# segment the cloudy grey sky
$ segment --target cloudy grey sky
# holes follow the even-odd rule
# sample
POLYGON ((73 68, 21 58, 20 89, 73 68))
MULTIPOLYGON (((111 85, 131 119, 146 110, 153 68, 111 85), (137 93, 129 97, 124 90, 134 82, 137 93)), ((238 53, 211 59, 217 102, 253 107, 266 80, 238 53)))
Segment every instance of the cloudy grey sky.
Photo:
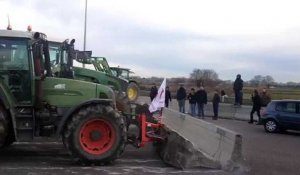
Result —
MULTIPOLYGON (((108 58, 110 64, 130 68, 138 75, 148 77, 152 76, 167 77, 177 77, 188 76, 194 68, 207 69, 213 69, 218 73, 220 78, 225 80, 234 79, 237 73, 241 73, 244 80, 248 80, 257 75, 271 75, 277 81, 283 82, 292 81, 300 82, 300 2, 288 0, 277 1, 273 0, 179 0, 88 0, 88 15, 87 50, 92 50, 94 56, 104 56, 108 58)), ((25 30, 28 24, 32 24, 34 31, 43 31, 49 36, 59 38, 76 38, 76 48, 83 49, 84 0, 0 0, 0 28, 7 28, 7 14, 9 14, 12 26, 17 30, 25 30)))

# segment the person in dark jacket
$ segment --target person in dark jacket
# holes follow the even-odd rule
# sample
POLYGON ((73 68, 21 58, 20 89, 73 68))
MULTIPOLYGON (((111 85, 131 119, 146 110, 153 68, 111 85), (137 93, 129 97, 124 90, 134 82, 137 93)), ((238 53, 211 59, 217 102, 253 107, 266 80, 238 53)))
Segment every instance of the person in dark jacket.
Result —
POLYGON ((258 124, 260 121, 260 116, 261 118, 260 114, 261 104, 261 100, 257 90, 255 89, 253 94, 252 95, 252 100, 253 104, 251 113, 250 114, 250 121, 247 123, 253 123, 253 115, 256 111, 259 121, 258 119, 258 124))
POLYGON ((169 90, 169 89, 168 85, 166 88, 165 97, 165 107, 167 107, 168 109, 169 103, 170 102, 172 101, 171 96, 171 94, 169 90))
POLYGON ((187 94, 186 96, 186 91, 184 87, 183 88, 183 84, 181 84, 179 89, 177 91, 177 97, 176 95, 177 99, 179 108, 179 112, 185 113, 185 102, 186 98, 187 94))
POLYGON ((198 117, 204 119, 204 105, 207 104, 207 95, 206 91, 205 91, 203 86, 202 85, 196 93, 196 100, 198 111, 198 117))
POLYGON ((243 81, 241 78, 241 76, 242 75, 238 74, 235 81, 233 85, 233 89, 235 94, 235 101, 234 105, 241 105, 243 100, 242 97, 243 81))
POLYGON ((189 94, 187 98, 188 98, 190 106, 191 114, 193 116, 197 115, 196 114, 196 98, 195 89, 193 88, 191 88, 191 92, 189 94))
POLYGON ((271 98, 269 94, 267 92, 265 88, 264 88, 260 96, 261 100, 261 105, 262 107, 266 107, 271 100, 271 98))
POLYGON ((150 94, 151 95, 149 95, 152 103, 153 100, 156 96, 158 92, 158 90, 155 84, 151 87, 150 94))
POLYGON ((212 101, 213 107, 214 117, 213 115, 213 120, 217 120, 218 118, 218 112, 220 100, 220 96, 217 90, 216 90, 213 97, 212 101))

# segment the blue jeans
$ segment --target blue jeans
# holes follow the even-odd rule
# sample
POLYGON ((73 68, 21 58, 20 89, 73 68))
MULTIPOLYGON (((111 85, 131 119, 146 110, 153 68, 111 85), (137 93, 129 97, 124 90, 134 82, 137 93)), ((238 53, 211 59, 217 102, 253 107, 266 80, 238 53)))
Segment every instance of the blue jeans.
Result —
POLYGON ((190 105, 191 115, 194 116, 196 115, 196 104, 194 103, 195 104, 191 103, 190 105))
POLYGON ((178 100, 179 112, 185 113, 185 100, 178 100))
POLYGON ((199 106, 197 106, 198 108, 198 117, 200 117, 204 118, 204 105, 205 104, 201 103, 196 104, 199 106))

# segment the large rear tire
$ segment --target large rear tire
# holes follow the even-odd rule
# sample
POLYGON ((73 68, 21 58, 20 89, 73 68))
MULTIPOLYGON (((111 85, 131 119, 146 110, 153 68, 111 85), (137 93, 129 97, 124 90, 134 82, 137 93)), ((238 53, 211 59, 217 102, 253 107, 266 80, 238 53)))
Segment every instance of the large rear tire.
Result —
POLYGON ((2 148, 4 146, 6 139, 8 135, 8 125, 9 127, 8 116, 7 111, 3 108, 4 107, 0 105, 0 148, 2 148))
POLYGON ((124 117, 115 112, 111 106, 106 106, 98 104, 92 106, 84 107, 72 116, 72 120, 68 121, 67 125, 64 130, 63 135, 63 141, 66 147, 69 151, 75 160, 81 163, 86 165, 93 164, 105 164, 110 163, 121 155, 125 147, 127 130, 126 130, 124 117))

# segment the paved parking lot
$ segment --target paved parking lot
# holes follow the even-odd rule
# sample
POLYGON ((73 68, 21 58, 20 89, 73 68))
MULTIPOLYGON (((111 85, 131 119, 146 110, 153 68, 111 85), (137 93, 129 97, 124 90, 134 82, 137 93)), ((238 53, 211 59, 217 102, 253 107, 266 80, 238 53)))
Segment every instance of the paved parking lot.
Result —
POLYGON ((243 154, 245 159, 244 164, 245 165, 244 170, 247 174, 256 175, 296 175, 300 174, 300 132, 291 131, 284 133, 276 133, 274 134, 266 133, 262 125, 258 125, 248 124, 247 121, 226 120, 226 119, 217 120, 217 121, 208 118, 204 120, 208 121, 240 133, 243 137, 243 154))
POLYGON ((99 166, 88 166, 86 167, 78 165, 72 161, 70 157, 66 152, 62 144, 57 142, 51 142, 43 143, 23 143, 15 144, 8 148, 0 151, 0 174, 11 175, 51 175, 74 174, 86 175, 91 174, 109 174, 113 175, 122 174, 126 175, 127 174, 133 175, 134 174, 188 174, 229 175, 230 173, 219 170, 203 169, 181 170, 171 167, 163 163, 155 153, 151 144, 144 148, 138 149, 128 146, 125 152, 121 158, 115 161, 115 163, 111 165, 99 166))

